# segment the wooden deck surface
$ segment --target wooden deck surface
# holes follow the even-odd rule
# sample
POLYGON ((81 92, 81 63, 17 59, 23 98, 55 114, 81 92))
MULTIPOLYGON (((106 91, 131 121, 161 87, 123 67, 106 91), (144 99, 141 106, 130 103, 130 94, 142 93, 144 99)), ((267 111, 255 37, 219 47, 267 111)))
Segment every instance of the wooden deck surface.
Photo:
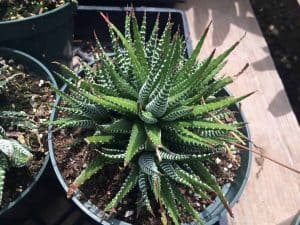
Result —
MULTIPOLYGON (((248 0, 187 0, 186 3, 178 3, 176 7, 186 11, 193 47, 211 18, 214 22, 209 34, 202 55, 206 56, 216 47, 218 52, 222 51, 247 32, 246 37, 230 57, 224 73, 230 75, 236 74, 246 63, 250 64, 248 70, 241 76, 229 88, 235 96, 239 96, 254 91, 258 92, 242 103, 242 107, 248 120, 253 142, 263 148, 266 155, 300 170, 300 129, 288 99, 281 80, 276 70, 265 40, 262 34, 248 0)), ((239 201, 234 207, 235 218, 230 220, 230 225, 289 225, 294 218, 300 211, 300 176, 265 160, 263 165, 258 158, 254 156, 250 177, 244 192, 239 201), (258 176, 258 170, 262 169, 258 176)))

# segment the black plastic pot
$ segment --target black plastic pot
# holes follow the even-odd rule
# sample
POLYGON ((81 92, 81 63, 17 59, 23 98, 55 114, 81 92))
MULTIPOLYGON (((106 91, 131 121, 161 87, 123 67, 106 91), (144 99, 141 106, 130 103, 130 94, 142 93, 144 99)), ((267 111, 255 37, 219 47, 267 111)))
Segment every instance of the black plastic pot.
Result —
MULTIPOLYGON (((5 207, 0 210, 0 224, 3 225, 21 224, 28 216, 29 210, 37 203, 38 199, 33 196, 38 195, 36 191, 40 182, 39 181, 41 177, 44 173, 48 164, 49 159, 49 155, 47 155, 44 160, 43 164, 39 172, 35 176, 30 186, 25 190, 21 193, 19 197, 5 207)), ((54 78, 50 72, 41 62, 29 55, 23 52, 16 50, 5 48, 0 48, 0 57, 12 59, 17 63, 25 65, 30 71, 36 75, 41 77, 41 79, 49 80, 55 86, 57 86, 54 78)))
MULTIPOLYGON (((108 51, 110 50, 110 42, 109 35, 106 23, 99 18, 99 10, 109 15, 110 20, 120 28, 123 26, 126 10, 131 10, 128 8, 100 7, 84 6, 80 6, 76 17, 75 18, 75 39, 89 41, 93 40, 93 31, 96 29, 100 42, 106 46, 108 51), (84 22, 89 20, 89 23, 84 22)), ((138 19, 141 19, 145 11, 147 12, 148 24, 154 24, 155 19, 158 12, 160 13, 162 27, 166 23, 169 13, 170 13, 176 28, 180 24, 180 33, 186 37, 187 45, 187 53, 190 54, 192 50, 191 41, 188 37, 189 32, 185 15, 182 11, 172 9, 142 8, 136 8, 136 14, 138 19)), ((224 185, 223 190, 231 206, 235 204, 243 191, 247 181, 251 164, 251 152, 247 151, 241 151, 241 166, 238 170, 236 179, 232 183, 224 185)), ((103 225, 131 225, 129 224, 115 219, 105 220, 101 217, 101 210, 99 209, 89 201, 81 200, 80 201, 82 193, 78 190, 72 199, 75 204, 85 213, 95 221, 103 225)), ((225 213, 225 209, 219 198, 216 198, 216 200, 204 210, 201 214, 207 225, 215 224, 225 213)), ((59 181, 66 192, 68 187, 59 170, 55 157, 52 140, 51 126, 49 129, 49 147, 51 162, 59 181)), ((241 111, 237 118, 238 122, 247 122, 241 111)), ((242 132, 250 139, 250 135, 247 125, 242 132)), ((58 112, 54 109, 51 116, 51 120, 55 119, 58 112)), ((237 105, 231 108, 233 111, 239 111, 239 106, 237 105)), ((225 89, 221 95, 230 95, 225 89)), ((60 104, 60 98, 58 98, 55 104, 60 104)), ((65 91, 67 87, 65 85, 62 90, 65 91)), ((247 147, 252 148, 250 142, 247 147)))
POLYGON ((65 64, 70 64, 72 57, 73 24, 73 16, 76 6, 72 3, 67 3, 67 4, 42 14, 18 20, 6 21, 0 21, 0 46, 12 48, 20 50, 32 55, 43 62, 50 68, 54 68, 51 62, 58 61, 65 64))
MULTIPOLYGON (((116 24, 121 31, 124 31, 124 22, 126 14, 126 11, 130 11, 133 9, 130 7, 111 7, 89 6, 78 6, 78 9, 74 19, 74 39, 84 41, 94 41, 94 30, 103 45, 109 52, 111 44, 110 37, 106 22, 100 16, 99 12, 103 12, 103 13, 108 15, 112 23, 116 24)), ((145 11, 147 14, 147 24, 154 25, 158 12, 160 15, 160 33, 167 22, 170 13, 171 16, 171 20, 174 24, 173 28, 173 32, 176 32, 178 27, 181 34, 186 37, 187 48, 187 52, 189 55, 192 51, 192 47, 191 40, 187 37, 189 37, 189 33, 186 15, 180 10, 173 9, 167 8, 140 7, 135 8, 135 10, 138 21, 141 21, 145 11)), ((150 36, 150 29, 148 29, 146 35, 150 36)))

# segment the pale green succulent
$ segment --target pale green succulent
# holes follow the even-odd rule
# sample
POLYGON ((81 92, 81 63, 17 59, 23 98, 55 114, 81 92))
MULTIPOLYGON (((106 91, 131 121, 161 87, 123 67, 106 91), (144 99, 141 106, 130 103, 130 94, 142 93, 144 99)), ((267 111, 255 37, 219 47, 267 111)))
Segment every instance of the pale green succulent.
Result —
POLYGON ((7 138, 6 135, 4 128, 0 125, 0 206, 1 204, 2 198, 6 172, 8 171, 10 167, 20 167, 24 166, 31 160, 33 156, 31 152, 17 141, 16 140, 7 138))
POLYGON ((200 63, 196 61, 208 31, 206 29, 191 56, 186 58, 185 42, 178 32, 172 36, 172 23, 168 22, 160 37, 158 33, 159 29, 159 16, 156 21, 149 39, 146 38, 146 15, 140 27, 133 13, 126 16, 124 35, 103 15, 108 24, 114 50, 114 56, 108 56, 104 51, 101 45, 97 39, 99 59, 92 67, 85 65, 83 69, 85 76, 81 78, 74 72, 63 66, 64 75, 73 77, 71 81, 59 75, 68 85, 68 93, 55 89, 65 102, 64 106, 56 107, 69 115, 65 118, 59 118, 51 123, 62 128, 73 127, 81 127, 95 130, 95 134, 85 138, 86 142, 92 146, 98 153, 94 160, 85 168, 72 184, 68 193, 69 197, 81 185, 92 176, 108 165, 123 162, 130 170, 119 191, 104 210, 109 211, 114 207, 135 187, 139 188, 142 206, 146 207, 149 212, 153 214, 151 199, 152 194, 161 207, 160 211, 163 225, 167 223, 165 209, 175 225, 180 224, 180 214, 178 206, 181 205, 198 223, 203 224, 199 214, 180 191, 179 187, 183 186, 205 199, 210 199, 208 193, 215 192, 228 210, 232 214, 225 198, 215 178, 205 166, 204 161, 210 158, 216 153, 225 151, 225 144, 231 145, 240 141, 231 135, 231 131, 239 134, 240 123, 220 123, 226 115, 233 113, 227 109, 249 95, 238 98, 215 95, 233 80, 229 77, 214 79, 215 75, 222 69, 225 64, 224 60, 237 45, 236 43, 223 53, 216 57, 212 54, 200 63))

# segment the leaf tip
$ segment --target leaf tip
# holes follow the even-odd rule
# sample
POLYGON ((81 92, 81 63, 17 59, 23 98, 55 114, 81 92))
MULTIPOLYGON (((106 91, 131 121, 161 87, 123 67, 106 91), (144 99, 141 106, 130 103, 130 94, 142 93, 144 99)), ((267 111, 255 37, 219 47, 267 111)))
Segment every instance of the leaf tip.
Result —
POLYGON ((74 183, 72 184, 71 184, 67 191, 67 197, 69 200, 77 189, 79 187, 74 183))
POLYGON ((87 138, 84 138, 84 140, 89 146, 90 142, 87 138))
POLYGON ((129 163, 128 159, 127 161, 126 159, 124 162, 124 167, 127 167, 129 163))
POLYGON ((102 12, 100 12, 100 14, 102 17, 106 22, 107 23, 109 24, 107 25, 112 25, 111 21, 109 20, 108 16, 107 16, 102 12))
POLYGON ((51 63, 56 65, 61 66, 61 63, 57 61, 52 61, 51 63))

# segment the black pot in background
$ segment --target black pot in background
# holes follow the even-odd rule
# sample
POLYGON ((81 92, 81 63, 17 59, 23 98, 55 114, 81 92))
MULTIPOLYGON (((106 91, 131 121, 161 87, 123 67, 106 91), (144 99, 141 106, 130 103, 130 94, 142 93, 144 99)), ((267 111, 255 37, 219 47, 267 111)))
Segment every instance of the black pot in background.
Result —
POLYGON ((18 20, 4 21, 0 21, 0 47, 7 47, 20 50, 30 54, 44 63, 51 68, 55 68, 51 62, 56 61, 66 64, 70 64, 72 57, 73 24, 73 17, 76 7, 75 3, 67 3, 67 4, 42 14, 18 20))
MULTIPOLYGON (((30 211, 35 204, 41 203, 42 198, 38 197, 39 192, 37 192, 40 182, 39 182, 46 169, 50 165, 48 164, 49 158, 48 153, 45 158, 42 166, 39 171, 35 176, 31 185, 22 192, 19 197, 2 209, 0 211, 0 225, 7 225, 20 224, 27 219, 30 211)), ((0 48, 0 56, 5 58, 12 59, 19 64, 25 65, 33 73, 37 76, 39 76, 43 79, 50 81, 54 86, 57 86, 56 82, 54 78, 50 72, 41 62, 29 55, 23 52, 16 50, 5 48, 0 48)))
MULTIPOLYGON (((101 11, 109 16, 110 20, 119 28, 124 28, 124 19, 127 11, 131 10, 131 8, 109 7, 83 6, 79 6, 77 14, 75 18, 75 39, 86 41, 94 41, 93 33, 95 29, 100 41, 106 49, 108 51, 110 51, 110 40, 107 25, 100 17, 99 12, 101 11)), ((161 25, 164 27, 170 13, 174 27, 174 33, 179 25, 181 34, 185 36, 187 44, 187 54, 191 55, 192 49, 191 41, 189 38, 188 24, 184 13, 180 10, 157 8, 152 8, 142 7, 140 8, 135 8, 137 18, 140 22, 146 10, 147 14, 147 24, 154 24, 157 14, 160 13, 161 25)), ((251 151, 241 151, 241 166, 237 172, 237 176, 232 183, 224 185, 223 191, 231 206, 235 204, 243 191, 247 181, 251 165, 251 151)), ((96 222, 103 225, 132 225, 115 219, 105 220, 101 217, 101 211, 94 205, 90 201, 80 200, 81 193, 79 190, 72 199, 75 204, 86 214, 96 222)), ((207 207, 201 214, 207 225, 213 225, 223 217, 226 211, 219 198, 216 198, 214 202, 207 207)), ((51 127, 50 126, 48 142, 51 162, 58 179, 65 191, 67 191, 68 187, 66 182, 62 176, 59 169, 55 158, 54 147, 52 141, 51 127)), ((239 105, 232 106, 232 110, 241 112, 237 116, 237 120, 246 124, 247 122, 243 114, 239 109, 239 105)), ((251 140, 247 124, 242 132, 251 140)), ((57 111, 54 109, 51 116, 51 120, 55 119, 57 115, 57 111)), ((230 95, 228 91, 224 90, 221 95, 227 96, 230 95)), ((61 98, 58 98, 55 104, 59 104, 61 98)), ((64 86, 61 90, 65 91, 68 86, 64 86)), ((251 143, 248 143, 248 147, 252 148, 251 143)), ((148 36, 150 30, 147 28, 148 36)), ((192 224, 184 224, 188 225, 192 224)))
MULTIPOLYGON (((109 18, 112 22, 112 23, 116 24, 121 31, 124 32, 124 24, 126 13, 126 11, 130 11, 133 9, 130 7, 111 7, 91 6, 87 6, 79 5, 77 12, 74 19, 75 28, 74 33, 74 37, 75 41, 79 40, 85 42, 94 42, 94 31, 95 31, 99 39, 104 47, 110 52, 111 46, 111 42, 109 32, 107 28, 107 24, 100 16, 99 12, 103 12, 104 14, 108 14, 109 18)), ((163 29, 168 20, 170 14, 171 17, 171 22, 174 23, 173 30, 174 34, 179 27, 179 33, 186 38, 187 54, 191 54, 192 50, 193 50, 191 41, 189 38, 189 33, 187 19, 185 13, 181 10, 166 8, 138 7, 134 8, 138 21, 141 21, 145 11, 147 15, 147 24, 154 25, 155 21, 159 12, 160 16, 160 28, 159 32, 162 32, 163 29)), ((146 34, 148 39, 150 35, 150 28, 148 28, 146 34)))
POLYGON ((186 0, 78 0, 78 3, 81 5, 108 6, 130 6, 132 5, 136 7, 137 6, 144 6, 163 7, 169 7, 173 5, 178 2, 183 2, 186 0))

